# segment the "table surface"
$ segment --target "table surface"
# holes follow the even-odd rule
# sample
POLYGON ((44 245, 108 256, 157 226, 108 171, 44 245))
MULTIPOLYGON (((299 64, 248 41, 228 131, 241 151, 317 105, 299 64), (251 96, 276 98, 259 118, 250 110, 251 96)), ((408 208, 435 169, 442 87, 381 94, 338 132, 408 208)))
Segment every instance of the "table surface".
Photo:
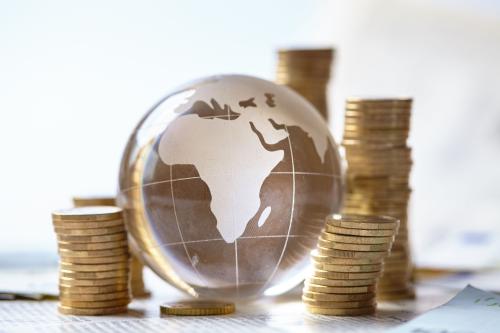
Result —
MULTIPOLYGON (((57 313, 57 301, 0 301, 0 332, 129 332, 145 331, 150 332, 202 332, 225 331, 236 329, 240 332, 288 332, 292 331, 311 332, 384 332, 405 322, 422 313, 446 302, 456 294, 468 277, 454 286, 452 282, 434 283, 422 282, 417 285, 417 297, 415 301, 381 302, 375 315, 355 317, 341 317, 314 315, 307 313, 300 300, 300 288, 295 289, 285 295, 275 298, 264 298, 253 302, 236 304, 236 312, 230 315, 222 316, 192 317, 159 317, 159 303, 183 299, 186 297, 162 281, 149 271, 145 271, 146 286, 154 293, 151 298, 140 300, 135 300, 130 304, 128 313, 114 316, 93 317, 83 316, 65 316, 57 313)), ((48 291, 57 292, 57 270, 53 268, 44 270, 0 270, 0 290, 21 291, 48 291)))

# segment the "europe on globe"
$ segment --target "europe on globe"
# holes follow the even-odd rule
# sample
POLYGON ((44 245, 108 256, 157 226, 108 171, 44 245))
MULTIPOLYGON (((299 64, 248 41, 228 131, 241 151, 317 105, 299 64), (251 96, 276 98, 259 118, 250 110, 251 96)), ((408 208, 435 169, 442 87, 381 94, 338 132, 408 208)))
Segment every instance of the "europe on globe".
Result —
POLYGON ((222 75, 206 78, 184 86, 159 101, 139 123, 130 138, 123 156, 120 171, 118 202, 125 212, 127 227, 134 250, 150 268, 165 280, 195 297, 246 298, 283 293, 298 284, 303 278, 309 264, 309 253, 315 246, 327 214, 338 212, 342 198, 342 174, 338 150, 325 122, 311 104, 290 89, 265 80, 243 75, 222 75))

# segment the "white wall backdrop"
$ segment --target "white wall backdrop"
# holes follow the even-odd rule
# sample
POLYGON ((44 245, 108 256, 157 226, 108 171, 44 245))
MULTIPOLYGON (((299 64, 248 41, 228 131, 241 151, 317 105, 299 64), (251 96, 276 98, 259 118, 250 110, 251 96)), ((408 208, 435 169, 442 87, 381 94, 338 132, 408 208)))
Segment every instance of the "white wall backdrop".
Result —
POLYGON ((50 220, 50 210, 69 205, 72 194, 113 193, 117 184, 117 168, 127 137, 144 112, 170 89, 194 78, 219 73, 244 73, 272 79, 274 75, 275 49, 284 46, 322 46, 334 44, 339 50, 331 93, 333 111, 332 128, 337 139, 341 136, 342 102, 348 95, 410 95, 416 98, 411 142, 415 151, 413 222, 416 249, 421 257, 454 229, 490 230, 500 224, 500 93, 500 3, 492 1, 411 0, 299 1, 61 1, 0 1, 0 145, 2 156, 0 167, 0 256, 20 252, 55 252, 56 248, 50 220))

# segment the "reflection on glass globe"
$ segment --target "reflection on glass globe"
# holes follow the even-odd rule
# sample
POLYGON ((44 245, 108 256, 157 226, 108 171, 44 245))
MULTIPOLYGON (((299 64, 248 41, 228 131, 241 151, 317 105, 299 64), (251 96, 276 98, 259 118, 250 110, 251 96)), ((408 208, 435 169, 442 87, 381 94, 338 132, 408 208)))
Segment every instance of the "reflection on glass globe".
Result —
POLYGON ((192 295, 200 297, 245 298, 284 293, 302 280, 309 265, 309 253, 315 246, 326 215, 338 211, 342 197, 342 181, 338 151, 325 122, 311 104, 290 89, 267 81, 247 76, 229 75, 210 77, 185 86, 164 98, 147 113, 131 136, 122 159, 118 203, 124 208, 133 248, 159 276, 192 295))

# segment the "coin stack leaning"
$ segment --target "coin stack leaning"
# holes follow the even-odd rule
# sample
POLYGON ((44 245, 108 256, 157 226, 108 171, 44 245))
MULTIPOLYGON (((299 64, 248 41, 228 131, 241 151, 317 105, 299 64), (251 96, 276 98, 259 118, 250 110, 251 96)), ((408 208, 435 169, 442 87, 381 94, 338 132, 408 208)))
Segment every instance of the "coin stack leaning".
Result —
POLYGON ((327 217, 325 227, 319 238, 317 249, 312 252, 312 258, 314 265, 314 270, 312 276, 307 278, 304 286, 302 299, 310 313, 327 315, 350 316, 372 314, 376 308, 376 284, 382 273, 385 259, 388 255, 393 243, 394 237, 399 226, 399 221, 395 218, 384 216, 352 215, 340 215, 336 214, 327 217))
POLYGON ((276 74, 276 83, 286 85, 291 88, 304 97, 313 104, 325 119, 328 119, 327 92, 328 85, 330 78, 331 67, 334 56, 334 49, 286 49, 278 51, 278 62, 276 74))
POLYGON ((408 236, 407 208, 411 193, 411 189, 409 185, 409 177, 412 165, 411 150, 407 143, 410 126, 412 99, 408 98, 382 99, 371 99, 349 98, 346 103, 344 136, 342 144, 345 150, 348 167, 347 174, 347 185, 348 189, 343 212, 347 214, 366 214, 394 216, 400 220, 401 224, 390 254, 386 261, 383 275, 378 286, 377 297, 381 300, 391 300, 413 298, 415 294, 411 283, 412 267, 408 236))
POLYGON ((60 258, 59 287, 60 295, 59 312, 63 314, 78 315, 104 315, 125 312, 130 301, 129 286, 129 253, 127 235, 123 219, 122 210, 116 207, 106 206, 93 206, 54 211, 52 215, 53 224, 58 240, 58 249, 60 258))

